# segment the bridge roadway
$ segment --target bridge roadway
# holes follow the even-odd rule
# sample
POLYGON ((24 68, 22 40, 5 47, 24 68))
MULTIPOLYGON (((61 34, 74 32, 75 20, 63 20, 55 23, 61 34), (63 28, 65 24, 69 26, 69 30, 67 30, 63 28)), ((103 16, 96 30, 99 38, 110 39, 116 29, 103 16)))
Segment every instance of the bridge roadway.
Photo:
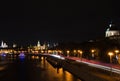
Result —
MULTIPOLYGON (((103 63, 98 61, 92 60, 90 60, 83 58, 82 59, 77 57, 69 57, 71 56, 67 57, 65 56, 51 55, 55 58, 57 58, 63 60, 62 63, 62 67, 66 69, 68 71, 77 76, 86 81, 99 81, 97 80, 102 81, 120 81, 120 65, 116 65, 108 63, 103 63)), ((59 63, 59 60, 58 61, 59 63)))

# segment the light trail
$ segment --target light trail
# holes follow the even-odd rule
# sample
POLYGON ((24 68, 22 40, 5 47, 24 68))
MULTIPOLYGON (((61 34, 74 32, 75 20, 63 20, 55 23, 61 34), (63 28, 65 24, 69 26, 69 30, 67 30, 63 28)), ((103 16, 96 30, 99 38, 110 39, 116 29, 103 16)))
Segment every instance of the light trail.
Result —
POLYGON ((61 55, 57 55, 51 54, 53 55, 49 55, 52 56, 56 58, 64 60, 66 58, 59 56, 61 55))
MULTIPOLYGON (((98 64, 96 63, 97 64, 93 63, 87 62, 79 60, 75 60, 78 62, 85 63, 83 64, 88 64, 90 66, 94 67, 105 70, 110 71, 115 73, 120 74, 120 69, 113 68, 112 65, 107 66, 98 64)), ((51 56, 61 59, 61 58, 64 59, 65 59, 65 58, 59 55, 51 55, 51 56)), ((73 59, 72 57, 71 59, 73 59)))
POLYGON ((77 60, 75 61, 80 62, 90 65, 88 66, 90 66, 102 69, 113 72, 119 74, 120 74, 120 70, 115 68, 112 68, 112 64, 111 66, 105 66, 97 64, 95 64, 83 61, 77 60))

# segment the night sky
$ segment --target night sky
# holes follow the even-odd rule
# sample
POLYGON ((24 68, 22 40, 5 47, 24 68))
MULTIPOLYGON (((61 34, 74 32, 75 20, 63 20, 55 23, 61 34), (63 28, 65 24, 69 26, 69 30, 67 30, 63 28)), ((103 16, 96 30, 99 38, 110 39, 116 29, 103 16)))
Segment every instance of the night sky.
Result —
POLYGON ((93 39, 104 37, 105 30, 106 30, 108 25, 111 21, 115 21, 115 23, 120 23, 120 13, 119 4, 116 3, 118 2, 113 2, 109 0, 103 0, 105 1, 99 0, 81 0, 75 1, 55 0, 48 0, 50 1, 43 0, 39 0, 19 1, 11 1, 11 0, 7 2, 5 1, 1 2, 0 16, 0 40, 10 41, 25 42, 23 43, 30 42, 39 40, 42 41, 80 41, 80 42, 88 40, 93 39))

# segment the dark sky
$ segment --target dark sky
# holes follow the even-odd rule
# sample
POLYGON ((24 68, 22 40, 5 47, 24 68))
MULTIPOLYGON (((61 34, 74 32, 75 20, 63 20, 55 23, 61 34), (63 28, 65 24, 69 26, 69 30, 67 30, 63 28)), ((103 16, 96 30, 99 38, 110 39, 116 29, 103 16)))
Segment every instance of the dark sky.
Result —
POLYGON ((29 41, 34 40, 34 41, 38 40, 45 41, 83 41, 91 39, 95 39, 100 37, 104 37, 104 33, 108 25, 111 20, 116 22, 119 23, 120 23, 120 13, 119 4, 116 2, 108 0, 103 0, 105 1, 99 0, 80 0, 76 1, 72 0, 64 1, 66 0, 48 0, 50 1, 42 0, 33 0, 25 1, 19 0, 21 1, 15 0, 17 1, 13 1, 9 0, 11 1, 5 1, 1 2, 0 17, 0 40, 20 41, 29 41))

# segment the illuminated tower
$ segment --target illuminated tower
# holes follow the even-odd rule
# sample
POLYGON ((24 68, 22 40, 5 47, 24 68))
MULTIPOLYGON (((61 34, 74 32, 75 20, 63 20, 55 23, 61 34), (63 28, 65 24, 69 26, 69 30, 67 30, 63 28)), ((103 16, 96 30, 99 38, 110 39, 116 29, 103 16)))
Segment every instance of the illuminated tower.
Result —
POLYGON ((40 42, 38 41, 37 45, 37 49, 40 50, 41 48, 40 42))
POLYGON ((7 44, 2 41, 1 44, 0 48, 1 47, 2 48, 7 48, 9 46, 7 44))
POLYGON ((1 47, 5 46, 4 45, 3 40, 1 43, 1 47))
POLYGON ((41 46, 39 41, 38 40, 37 47, 40 47, 41 46))

